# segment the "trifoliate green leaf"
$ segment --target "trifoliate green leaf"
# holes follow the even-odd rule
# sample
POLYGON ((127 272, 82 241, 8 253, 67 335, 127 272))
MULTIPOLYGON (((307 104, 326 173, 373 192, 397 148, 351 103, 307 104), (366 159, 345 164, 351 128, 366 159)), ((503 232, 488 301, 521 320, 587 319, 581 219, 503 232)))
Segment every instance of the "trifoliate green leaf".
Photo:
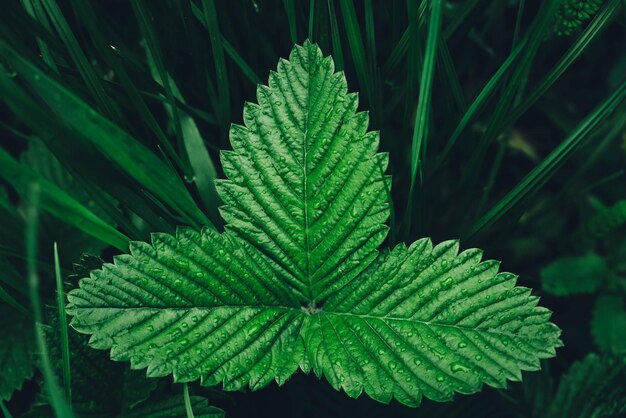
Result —
POLYGON ((626 379, 626 363, 624 357, 610 356, 601 357, 593 353, 588 355, 582 360, 573 364, 570 369, 562 378, 550 409, 549 418, 575 418, 623 417, 626 412, 626 387, 623 383, 626 379))
POLYGON ((23 382, 32 376, 34 371, 34 360, 33 356, 34 340, 34 332, 31 326, 31 321, 21 315, 11 307, 0 305, 0 352, 0 401, 9 400, 14 392, 22 387, 23 382))
POLYGON ((538 370, 539 359, 552 357, 560 344, 558 328, 549 322, 550 312, 540 306, 527 288, 515 287, 515 275, 498 272, 498 262, 482 261, 479 249, 458 253, 458 242, 446 242, 435 247, 426 239, 379 252, 387 231, 389 178, 384 175, 386 156, 377 153, 378 133, 367 132, 368 114, 357 111, 357 95, 349 93, 343 73, 335 73, 332 59, 323 57, 318 47, 308 42, 293 49, 289 61, 281 60, 267 87, 258 87, 258 103, 244 106, 244 125, 231 128, 232 151, 222 153, 222 164, 228 179, 220 181, 218 189, 226 205, 221 209, 227 224, 225 233, 179 228, 176 235, 153 234, 151 244, 131 242, 129 255, 121 255, 80 282, 80 288, 69 294, 68 312, 74 316, 72 324, 79 331, 91 334, 92 347, 111 350, 112 359, 131 362, 133 368, 146 368, 149 376, 173 375, 178 383, 200 379, 207 385, 222 384, 226 390, 258 389, 273 381, 283 383, 299 368, 323 376, 354 398, 363 392, 384 403, 394 398, 407 405, 418 405, 423 395, 434 400, 449 400, 454 392, 473 393, 486 384, 503 388, 507 379, 520 380, 522 370, 538 370))
POLYGON ((602 280, 609 276, 609 271, 603 258, 593 254, 577 257, 568 257, 555 260, 541 271, 542 286, 545 291, 558 296, 564 296, 583 293, 591 293, 595 291, 602 280))
POLYGON ((596 299, 595 306, 593 314, 591 330, 598 347, 604 351, 615 351, 626 350, 626 311, 623 297, 615 295, 603 295, 596 299))

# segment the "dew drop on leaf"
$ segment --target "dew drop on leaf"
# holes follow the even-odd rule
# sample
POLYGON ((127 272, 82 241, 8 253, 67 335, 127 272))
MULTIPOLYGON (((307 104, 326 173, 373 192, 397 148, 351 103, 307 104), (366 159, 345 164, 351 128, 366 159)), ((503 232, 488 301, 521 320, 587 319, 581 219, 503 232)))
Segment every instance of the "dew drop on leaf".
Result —
POLYGON ((451 371, 456 373, 461 372, 466 372, 469 370, 466 366, 459 362, 452 362, 450 366, 451 371))

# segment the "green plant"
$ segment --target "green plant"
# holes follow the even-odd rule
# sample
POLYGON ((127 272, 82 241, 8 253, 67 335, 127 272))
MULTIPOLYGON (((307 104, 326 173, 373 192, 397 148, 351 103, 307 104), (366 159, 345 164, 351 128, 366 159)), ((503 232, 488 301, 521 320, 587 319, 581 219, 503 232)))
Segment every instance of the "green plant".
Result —
POLYGON ((485 383, 502 388, 507 380, 520 380, 522 370, 538 370, 539 359, 551 357, 560 344, 558 327, 548 322, 550 315, 524 287, 514 287, 516 276, 498 272, 498 262, 481 262, 482 251, 471 249, 458 254, 458 242, 450 241, 433 247, 428 239, 378 252, 387 232, 389 178, 385 176, 386 155, 377 153, 378 133, 367 132, 368 114, 357 111, 357 95, 348 92, 344 74, 334 72, 333 62, 313 43, 294 47, 287 62, 281 59, 267 86, 258 86, 258 105, 250 103, 244 107, 245 126, 232 125, 230 135, 233 151, 222 151, 222 164, 228 179, 217 182, 227 231, 178 229, 176 235, 152 234, 152 245, 131 241, 129 255, 116 256, 113 263, 95 271, 68 295, 73 328, 93 335, 89 343, 95 348, 110 349, 114 360, 129 360, 134 368, 147 368, 149 377, 173 374, 177 382, 200 380, 207 385, 222 383, 226 390, 259 389, 274 380, 283 384, 298 368, 323 376, 336 388, 355 398, 363 391, 376 400, 387 403, 393 397, 406 405, 417 406, 423 396, 439 401, 450 400, 454 392, 474 393, 485 383))
POLYGON ((572 235, 572 241, 577 250, 589 251, 588 254, 560 258, 553 261, 541 270, 541 285, 546 292, 560 297, 569 297, 584 294, 590 294, 596 298, 591 313, 590 330, 597 347, 604 352, 620 352, 626 349, 626 310, 624 302, 624 294, 626 294, 626 279, 624 267, 625 242, 620 228, 624 222, 624 201, 620 201, 608 208, 594 201, 597 208, 593 212, 572 235), (591 251, 601 251, 601 255, 591 251))
MULTIPOLYGON (((223 416, 287 416, 295 418, 528 417, 619 415, 626 398, 623 388, 624 294, 626 275, 624 229, 624 101, 626 97, 624 1, 425 0, 400 2, 334 0, 217 2, 212 0, 148 1, 23 0, 4 3, 0 19, 0 361, 0 378, 0 417, 223 416), (258 86, 280 58, 308 38, 343 71, 350 88, 318 105, 341 97, 354 108, 340 124, 330 110, 321 126, 342 126, 341 136, 328 142, 330 160, 318 166, 344 161, 337 150, 366 150, 363 158, 350 154, 349 172, 359 173, 369 196, 349 187, 335 187, 345 173, 330 169, 328 188, 355 198, 357 215, 373 202, 380 212, 356 220, 349 211, 305 232, 293 219, 302 213, 303 198, 269 186, 302 183, 301 171, 286 154, 266 152, 275 139, 248 151, 257 141, 229 144, 230 121, 238 134, 254 132, 247 118, 269 108, 262 98, 273 89, 258 86), (110 301, 137 280, 158 285, 141 270, 119 278, 111 276, 143 258, 150 269, 157 260, 136 253, 163 245, 174 247, 161 257, 182 273, 155 275, 188 292, 203 272, 216 297, 206 321, 195 324, 202 344, 193 346, 192 318, 180 311, 181 337, 173 327, 151 341, 139 341, 144 328, 113 336, 110 301), (457 329, 440 327, 445 320, 471 322, 463 313, 478 308, 477 298, 507 296, 489 307, 497 310, 518 299, 522 305, 484 322, 492 327, 486 350, 505 366, 476 368, 490 360, 471 343, 453 344, 457 329), (553 328, 543 340, 565 343, 557 359, 538 361, 543 347, 519 354, 542 338, 505 346, 501 331, 531 312, 541 312, 536 326, 550 329, 547 310, 536 306, 538 296, 563 333, 553 328), (67 324, 65 300, 91 290, 106 287, 104 309, 73 305, 75 323, 88 323, 93 335, 83 335, 67 324), (276 360, 292 359, 291 369, 254 375, 253 390, 280 374, 289 382, 250 392, 245 377, 263 368, 252 353, 276 360), (293 247, 307 237, 335 243, 311 252, 310 262, 328 265, 308 287, 302 252, 293 247), (182 370, 190 382, 180 383, 181 358, 197 359, 195 349, 221 354, 232 347, 234 360, 210 356, 202 365, 216 365, 197 380, 198 370, 182 370), (416 316, 401 323, 388 316, 355 319, 355 313, 384 312, 384 302, 402 296, 409 299, 392 314, 406 313, 413 304, 416 316), (222 326, 237 338, 219 347, 220 335, 203 327, 232 300, 232 319, 222 326), (250 311, 249 300, 289 300, 283 313, 260 308, 249 325, 238 323, 250 311), (459 236, 466 248, 478 247, 519 276, 517 280, 474 248, 458 254, 458 243, 450 241, 431 247, 428 236, 435 242, 459 236), (167 363, 170 339, 187 339, 189 350, 167 363), (339 259, 351 249, 358 250, 351 270, 338 272, 339 259), (489 276, 495 284, 471 297, 468 288, 489 276), (111 361, 111 352, 116 359, 143 356, 153 377, 135 361, 111 361), (458 386, 471 392, 481 392, 446 402, 458 386), (284 342, 292 353, 255 349, 284 342), (422 391, 419 411, 393 399, 394 392, 413 406, 422 391), (336 240, 351 224, 357 227, 351 239, 336 240), (280 340, 298 321, 307 326, 280 340), (268 286, 251 297, 251 282, 268 286), (397 338, 390 327, 413 328, 397 338), (265 320, 273 311, 283 322, 268 324, 265 320), (282 184, 271 172, 292 173, 282 184), (91 344, 116 346, 112 351, 91 349, 91 344), (433 309, 437 324, 423 322, 433 309), (518 319, 496 326, 508 314, 518 319), (373 339, 368 323, 382 334, 373 339), (359 103, 347 90, 361 92, 359 103), (321 371, 332 386, 315 377, 321 371), (270 236, 282 241, 256 243, 270 236), (209 262, 203 250, 216 251, 209 262), (130 340, 138 345, 123 352, 130 340), (338 341, 354 342, 336 349, 338 341), (401 343, 381 347, 380 341, 401 343)), ((208 295, 201 291, 187 294, 189 307, 208 295)), ((157 296, 170 302, 178 300, 162 288, 157 296)), ((479 324, 472 333, 484 339, 485 331, 479 324)), ((343 209, 347 199, 340 199, 329 207, 343 209)), ((154 320, 174 313, 158 310, 154 320)), ((312 222, 318 208, 308 204, 312 222)), ((532 330, 525 321, 517 331, 532 330)))

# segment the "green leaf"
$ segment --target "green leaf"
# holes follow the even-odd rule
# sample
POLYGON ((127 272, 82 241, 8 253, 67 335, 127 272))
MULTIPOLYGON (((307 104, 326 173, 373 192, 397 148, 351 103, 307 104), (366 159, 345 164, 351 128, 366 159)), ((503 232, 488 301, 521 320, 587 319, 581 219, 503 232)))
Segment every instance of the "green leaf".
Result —
POLYGON ((367 132, 368 114, 357 111, 357 95, 348 93, 345 79, 315 45, 308 42, 293 49, 289 61, 281 60, 277 71, 270 74, 269 87, 258 86, 258 103, 244 106, 244 125, 231 127, 232 151, 222 152, 222 164, 228 180, 220 180, 218 191, 226 205, 221 209, 227 225, 224 233, 180 227, 175 236, 153 233, 152 244, 132 241, 129 254, 114 257, 114 261, 80 281, 80 288, 69 293, 67 310, 76 329, 92 335, 89 342, 94 348, 110 349, 113 360, 130 361, 133 369, 146 368, 149 376, 173 375, 177 383, 201 379, 204 385, 223 384, 225 390, 258 389, 274 381, 283 384, 298 368, 325 376, 332 386, 355 397, 364 392, 383 403, 393 399, 415 407, 423 396, 437 400, 450 400, 454 392, 474 393, 485 383, 497 387, 521 378, 521 370, 538 370, 540 359, 554 356, 561 330, 549 322, 550 311, 540 307, 528 288, 515 287, 515 275, 498 272, 498 262, 480 262, 482 253, 474 249, 458 254, 458 243, 452 240, 433 247, 428 239, 419 240, 408 248, 403 243, 390 250, 378 250, 387 232, 389 178, 384 175, 387 157, 377 153, 378 133, 367 132))
POLYGON ((24 381, 33 376, 34 368, 34 346, 33 331, 28 317, 21 315, 5 305, 0 305, 0 314, 3 318, 0 322, 0 370, 2 370, 2 378, 0 378, 0 401, 5 401, 10 399, 14 391, 20 389, 24 381))
POLYGON ((626 413, 626 386, 622 385, 626 378, 626 362, 623 357, 611 356, 605 356, 601 357, 593 353, 588 355, 582 360, 573 364, 571 368, 562 378, 548 415, 549 418, 563 418, 619 417, 626 413))
POLYGON ((577 257, 568 257, 555 260, 543 269, 541 271, 542 286, 545 291, 558 296, 565 296, 573 294, 586 293, 591 293, 595 291, 602 280, 608 277, 610 273, 603 258, 593 254, 577 257))
POLYGON ((591 327, 592 334, 597 345, 603 351, 609 352, 614 351, 626 350, 626 310, 623 298, 616 295, 603 295, 596 299, 592 320, 591 327))
POLYGON ((626 223, 626 200, 621 200, 611 206, 597 210, 590 219, 586 220, 575 234, 576 240, 585 243, 592 243, 596 239, 600 239, 605 237, 619 228, 626 223))

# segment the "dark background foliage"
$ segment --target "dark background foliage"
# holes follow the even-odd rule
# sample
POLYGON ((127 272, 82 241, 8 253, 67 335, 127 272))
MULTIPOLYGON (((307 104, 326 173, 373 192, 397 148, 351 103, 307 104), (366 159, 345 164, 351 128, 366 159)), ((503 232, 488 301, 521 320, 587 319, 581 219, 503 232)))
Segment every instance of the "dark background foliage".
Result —
MULTIPOLYGON (((147 239, 150 231, 172 231, 177 224, 203 224, 199 209, 220 228, 216 197, 202 189, 192 173, 176 114, 192 116, 220 176, 219 149, 228 149, 229 123, 241 123, 243 102, 255 100, 256 82, 264 82, 280 57, 286 57, 293 45, 310 38, 344 70, 351 90, 360 92, 360 108, 370 111, 371 129, 380 130, 381 149, 390 154, 394 213, 388 243, 430 236, 435 241, 462 237, 462 247, 482 247, 487 257, 502 260, 502 269, 520 274, 519 284, 534 288, 562 330, 564 345, 540 372, 524 374, 524 383, 511 383, 508 390, 485 389, 480 393, 443 404, 427 401, 416 411, 397 404, 381 405, 363 396, 354 401, 311 376, 297 375, 282 388, 275 385, 254 393, 227 393, 191 386, 192 393, 208 396, 212 404, 225 408, 229 416, 359 417, 543 416, 562 374, 590 352, 609 352, 625 348, 626 332, 615 317, 614 343, 603 344, 592 331, 592 321, 599 297, 624 298, 624 209, 608 210, 625 198, 626 121, 624 104, 611 102, 598 119, 586 118, 606 99, 622 93, 626 66, 626 11, 620 1, 598 2, 487 0, 444 1, 434 63, 425 52, 429 47, 430 1, 227 1, 80 1, 27 0, 3 2, 1 63, 7 69, 2 90, 0 143, 9 154, 75 197, 130 239, 147 239), (38 91, 14 62, 17 54, 124 130, 171 171, 192 198, 168 202, 168 189, 148 186, 141 175, 160 168, 116 160, 117 144, 107 133, 86 139, 72 122, 77 110, 38 91), (542 288, 542 269, 565 257, 577 257, 596 253, 607 269, 584 294, 571 295, 567 283, 573 270, 555 268, 557 279, 564 282, 565 296, 542 288), (71 178, 65 183, 44 170, 42 160, 18 156, 31 147, 38 136, 64 168, 71 178), (411 192, 415 121, 419 106, 426 106, 427 136, 420 155, 420 169, 411 192), (432 101, 418 104, 423 68, 434 65, 432 101), (169 112, 175 94, 155 81, 166 72, 180 91, 175 112, 169 112), (590 7, 573 17, 566 5, 577 3, 590 7), (491 86, 487 83, 502 69, 501 82, 491 86), (152 53, 152 73, 145 49, 152 53)), ((43 303, 53 305, 52 241, 59 241, 62 270, 67 277, 83 252, 101 255, 107 262, 118 250, 76 232, 72 220, 42 214, 38 242, 43 303)), ((1 258, 24 277, 24 203, 32 176, 6 167, 1 172, 8 198, 15 210, 10 215, 3 213, 0 249, 1 258)), ((6 404, 17 416, 31 409, 41 387, 39 372, 6 404)), ((158 393, 181 391, 165 380, 158 393)))

